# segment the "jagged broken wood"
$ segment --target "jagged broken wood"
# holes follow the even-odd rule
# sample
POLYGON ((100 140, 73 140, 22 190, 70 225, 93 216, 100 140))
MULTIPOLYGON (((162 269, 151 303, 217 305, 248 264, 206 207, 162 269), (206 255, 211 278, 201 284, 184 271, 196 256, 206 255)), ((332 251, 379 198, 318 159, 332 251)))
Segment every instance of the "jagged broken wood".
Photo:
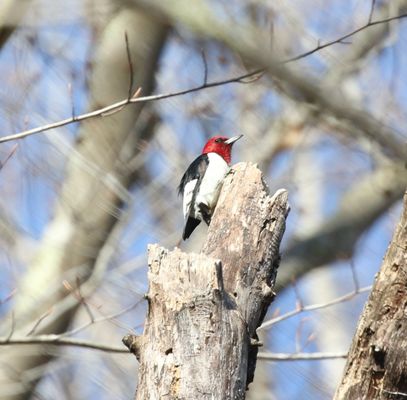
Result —
POLYGON ((279 247, 285 228, 285 220, 288 214, 287 191, 281 190, 271 197, 258 169, 253 164, 239 163, 226 178, 201 254, 187 254, 176 248, 172 252, 153 244, 149 249, 149 291, 147 296, 149 307, 143 335, 139 337, 125 336, 126 344, 140 361, 137 399, 244 399, 247 386, 253 379, 257 352, 259 345, 256 330, 261 323, 274 294, 273 290, 279 259, 279 247))

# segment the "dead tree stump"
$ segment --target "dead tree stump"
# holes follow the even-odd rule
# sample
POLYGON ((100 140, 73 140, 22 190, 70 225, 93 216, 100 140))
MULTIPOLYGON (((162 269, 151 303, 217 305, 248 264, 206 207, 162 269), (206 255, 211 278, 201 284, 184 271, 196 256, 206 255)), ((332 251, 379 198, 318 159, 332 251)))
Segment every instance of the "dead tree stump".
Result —
POLYGON ((137 399, 183 399, 187 400, 215 399, 244 399, 247 386, 253 379, 258 345, 256 330, 261 323, 274 294, 273 290, 279 259, 279 247, 285 228, 285 220, 288 213, 287 192, 281 189, 271 198, 259 170, 252 164, 240 163, 234 167, 225 180, 215 213, 208 231, 207 240, 200 254, 186 254, 177 249, 169 251, 156 245, 149 246, 149 289, 148 296, 149 308, 143 335, 139 337, 129 336, 124 338, 125 343, 137 356, 140 362, 137 399))

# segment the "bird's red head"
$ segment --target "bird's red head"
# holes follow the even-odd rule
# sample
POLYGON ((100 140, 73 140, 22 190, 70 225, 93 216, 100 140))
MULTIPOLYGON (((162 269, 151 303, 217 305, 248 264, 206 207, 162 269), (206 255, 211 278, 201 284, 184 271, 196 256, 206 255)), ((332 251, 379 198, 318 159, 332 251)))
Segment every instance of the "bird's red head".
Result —
POLYGON ((208 140, 203 149, 201 154, 205 154, 213 152, 219 154, 229 165, 231 162, 231 152, 233 143, 240 139, 244 135, 241 135, 230 138, 222 136, 215 136, 208 140))

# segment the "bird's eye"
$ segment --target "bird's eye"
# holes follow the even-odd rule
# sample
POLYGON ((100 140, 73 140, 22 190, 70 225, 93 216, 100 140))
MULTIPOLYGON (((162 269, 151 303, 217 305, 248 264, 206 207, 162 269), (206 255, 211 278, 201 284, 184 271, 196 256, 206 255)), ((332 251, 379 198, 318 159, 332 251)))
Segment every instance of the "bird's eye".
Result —
POLYGON ((223 141, 221 140, 223 139, 219 138, 214 141, 217 143, 219 143, 223 141))

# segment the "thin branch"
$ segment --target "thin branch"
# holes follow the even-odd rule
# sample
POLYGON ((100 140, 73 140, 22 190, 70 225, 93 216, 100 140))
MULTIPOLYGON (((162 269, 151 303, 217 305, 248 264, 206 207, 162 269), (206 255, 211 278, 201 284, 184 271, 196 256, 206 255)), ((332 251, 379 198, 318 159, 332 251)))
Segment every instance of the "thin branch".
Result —
POLYGON ((11 324, 9 333, 6 339, 7 340, 11 340, 11 336, 12 337, 15 330, 15 318, 14 311, 11 311, 11 324))
POLYGON ((257 356, 258 359, 270 361, 300 361, 304 360, 305 361, 316 360, 341 359, 347 359, 347 352, 329 353, 325 352, 303 353, 277 353, 259 352, 257 356))
MULTIPOLYGON (((97 117, 101 117, 113 114, 120 111, 130 104, 140 103, 161 100, 191 93, 206 89, 233 83, 239 83, 245 79, 253 76, 263 71, 261 70, 256 70, 236 77, 220 81, 216 81, 188 89, 162 94, 139 97, 134 95, 129 100, 128 98, 99 109, 73 117, 61 120, 54 123, 44 125, 33 129, 25 130, 15 134, 0 137, 0 143, 2 143, 23 138, 74 123, 97 117)), ((139 88, 136 92, 137 94, 140 90, 139 88)))
MULTIPOLYGON (((74 123, 83 121, 91 118, 107 116, 118 112, 130 104, 140 103, 152 101, 156 101, 187 94, 207 89, 232 83, 248 83, 245 79, 258 75, 262 76, 263 68, 250 72, 234 78, 208 83, 192 88, 170 93, 154 95, 139 97, 135 95, 107 106, 93 111, 45 125, 13 134, 0 137, 0 143, 21 139, 36 134, 74 123)), ((340 43, 344 43, 344 40, 370 27, 380 24, 386 23, 407 17, 407 13, 380 20, 367 22, 367 24, 337 39, 321 44, 320 43, 313 49, 288 59, 282 62, 283 64, 295 61, 304 58, 332 45, 340 43)), ((254 81, 258 79, 258 76, 254 81)))
POLYGON ((280 316, 276 317, 264 322, 258 329, 259 330, 265 329, 280 322, 290 318, 304 312, 316 310, 326 308, 330 306, 345 302, 350 300, 357 295, 371 290, 372 286, 367 286, 351 292, 337 298, 331 301, 325 303, 315 304, 298 308, 280 316))
POLYGON ((304 308, 302 299, 299 292, 298 287, 297 287, 295 279, 293 279, 292 282, 292 286, 295 294, 296 300, 296 309, 299 310, 303 309, 304 308))
POLYGON ((121 346, 113 346, 96 343, 91 341, 73 338, 61 338, 60 335, 54 335, 51 334, 47 335, 41 335, 30 337, 26 337, 0 338, 0 345, 32 345, 37 344, 65 346, 64 345, 93 349, 107 352, 122 353, 129 353, 129 350, 121 346))
POLYGON ((354 283, 355 292, 358 292, 360 285, 357 276, 353 258, 352 260, 351 258, 350 263, 350 267, 352 275, 353 285, 354 283))
POLYGON ((7 302, 12 299, 12 297, 16 294, 17 290, 18 289, 13 289, 4 299, 0 299, 0 305, 2 305, 6 303, 7 302))
POLYGON ((208 66, 204 50, 202 48, 201 50, 201 55, 203 63, 204 69, 204 74, 203 85, 204 87, 207 83, 208 77, 208 66))
POLYGON ((70 83, 68 83, 68 91, 71 103, 71 117, 74 118, 75 118, 75 114, 76 114, 75 110, 75 106, 74 102, 73 93, 72 84, 70 83))
POLYGON ((137 307, 141 302, 141 301, 145 299, 142 299, 118 312, 109 315, 94 319, 94 321, 91 321, 83 325, 66 332, 60 334, 59 337, 64 337, 73 335, 78 333, 84 330, 90 326, 100 322, 108 321, 109 320, 113 320, 120 316, 121 316, 137 307))
POLYGON ((129 41, 127 31, 125 31, 125 38, 126 52, 129 68, 129 81, 128 100, 130 101, 132 97, 133 91, 133 87, 134 71, 133 64, 131 56, 129 41))
POLYGON ((53 309, 52 306, 51 308, 46 311, 46 312, 41 315, 35 323, 33 327, 27 334, 27 336, 29 336, 33 335, 36 330, 42 321, 52 313, 53 309))
POLYGON ((91 322, 93 323, 95 319, 93 314, 86 300, 83 296, 80 290, 80 281, 78 277, 76 279, 76 284, 77 286, 75 290, 70 283, 66 280, 65 279, 62 283, 65 288, 76 297, 79 303, 83 305, 86 311, 89 316, 91 322))
POLYGON ((397 391, 389 391, 382 388, 375 387, 376 390, 389 394, 392 396, 399 396, 396 398, 403 397, 407 398, 407 393, 405 393, 397 391))
MULTIPOLYGON (((18 144, 15 144, 12 148, 8 155, 7 156, 4 161, 0 161, 0 171, 10 159, 15 153, 18 147, 18 144)), ((0 303, 1 304, 2 304, 1 300, 0 303)))
MULTIPOLYGON (((298 55, 285 60, 286 63, 296 61, 303 58, 307 57, 327 47, 331 46, 335 44, 343 44, 349 42, 344 42, 344 40, 355 35, 356 34, 368 28, 379 24, 388 23, 395 20, 402 19, 407 17, 407 12, 396 16, 390 17, 380 20, 375 21, 371 21, 370 16, 368 22, 365 26, 360 27, 349 33, 344 35, 341 37, 331 41, 321 44, 320 44, 318 40, 318 45, 313 49, 298 55)), ((371 11, 373 12, 374 3, 371 11)))
POLYGON ((368 23, 371 23, 372 21, 374 11, 375 7, 376 0, 372 0, 371 3, 371 7, 368 20, 368 23))
MULTIPOLYGON (((62 338, 58 335, 40 335, 32 337, 15 337, 11 339, 5 338, 0 338, 0 346, 5 345, 31 345, 38 344, 64 346, 73 346, 108 352, 119 353, 125 353, 129 354, 129 350, 121 346, 114 346, 97 343, 91 341, 73 338, 62 338)), ((346 358, 347 354, 345 353, 327 353, 323 352, 309 353, 277 353, 259 352, 257 358, 259 359, 271 361, 287 361, 310 360, 317 360, 341 358, 346 358)))

